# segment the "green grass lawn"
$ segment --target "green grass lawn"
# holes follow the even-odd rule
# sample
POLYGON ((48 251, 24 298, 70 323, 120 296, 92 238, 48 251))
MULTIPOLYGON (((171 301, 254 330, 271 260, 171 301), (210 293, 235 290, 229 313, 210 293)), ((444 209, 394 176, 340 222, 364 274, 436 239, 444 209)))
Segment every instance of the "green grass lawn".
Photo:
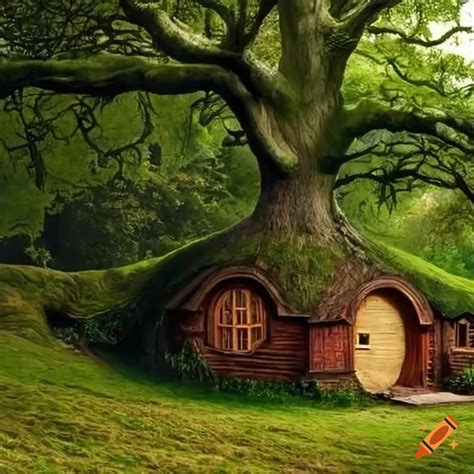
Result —
POLYGON ((474 405, 451 405, 432 408, 412 408, 379 403, 365 408, 338 408, 320 407, 296 400, 283 403, 267 403, 207 390, 157 382, 132 369, 94 360, 75 352, 41 346, 0 330, 0 472, 43 472, 132 473, 149 472, 247 472, 410 473, 415 472, 474 473, 474 405), (460 422, 460 428, 453 436, 460 445, 454 452, 446 443, 429 458, 414 460, 417 447, 423 435, 419 425, 425 423, 432 429, 448 413, 460 422))

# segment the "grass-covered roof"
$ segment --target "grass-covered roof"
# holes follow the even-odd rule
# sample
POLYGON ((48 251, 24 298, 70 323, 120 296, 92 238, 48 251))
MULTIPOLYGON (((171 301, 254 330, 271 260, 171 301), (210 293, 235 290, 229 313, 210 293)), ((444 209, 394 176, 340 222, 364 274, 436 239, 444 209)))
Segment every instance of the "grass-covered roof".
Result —
MULTIPOLYGON (((122 307, 144 296, 152 298, 157 306, 164 305, 178 291, 203 270, 229 264, 255 265, 263 269, 272 276, 289 306, 302 313, 316 311, 318 303, 325 297, 329 287, 345 284, 338 271, 349 263, 354 267, 354 263, 348 255, 316 246, 310 242, 299 239, 291 241, 255 236, 237 239, 231 237, 231 233, 225 231, 198 241, 162 257, 115 269, 72 273, 64 273, 48 269, 24 266, 0 265, 0 329, 4 328, 27 338, 45 341, 49 338, 49 331, 45 322, 45 310, 60 312, 78 318, 88 318, 115 308, 122 307)), ((407 279, 447 318, 453 318, 468 312, 474 312, 474 281, 452 275, 421 259, 380 242, 371 242, 372 249, 383 263, 387 273, 395 273, 407 279)), ((349 283, 356 290, 361 281, 370 276, 370 272, 360 272, 360 276, 349 283)))
POLYGON ((384 243, 378 242, 374 245, 381 259, 398 273, 415 285, 418 290, 422 292, 434 307, 446 318, 454 318, 465 313, 474 313, 474 280, 453 275, 425 260, 384 243))

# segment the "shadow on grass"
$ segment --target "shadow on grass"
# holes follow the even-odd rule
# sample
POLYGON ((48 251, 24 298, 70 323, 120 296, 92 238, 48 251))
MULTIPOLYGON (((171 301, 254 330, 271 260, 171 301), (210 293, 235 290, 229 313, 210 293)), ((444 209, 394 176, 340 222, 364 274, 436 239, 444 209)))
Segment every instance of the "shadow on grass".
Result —
POLYGON ((122 353, 108 349, 95 347, 94 354, 112 370, 117 374, 134 383, 151 388, 163 389, 183 400, 197 401, 242 408, 246 407, 251 408, 259 407, 271 409, 309 408, 326 409, 356 410, 366 409, 383 402, 366 396, 361 403, 355 402, 348 406, 343 406, 333 403, 315 400, 296 395, 285 394, 272 398, 261 396, 255 396, 244 392, 239 393, 222 390, 212 384, 187 380, 177 380, 171 373, 157 373, 145 368, 136 356, 126 356, 122 353))

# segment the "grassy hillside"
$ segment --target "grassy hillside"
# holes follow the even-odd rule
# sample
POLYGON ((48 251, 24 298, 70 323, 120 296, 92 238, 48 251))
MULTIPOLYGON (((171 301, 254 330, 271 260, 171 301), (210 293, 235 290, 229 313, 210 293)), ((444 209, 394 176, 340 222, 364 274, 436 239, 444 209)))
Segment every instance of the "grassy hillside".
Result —
POLYGON ((425 260, 381 241, 377 241, 371 240, 382 261, 397 271, 416 286, 443 315, 448 318, 454 318, 466 312, 474 312, 474 280, 453 275, 425 260))
POLYGON ((41 473, 72 472, 104 473, 179 472, 288 472, 373 473, 388 472, 469 472, 474 465, 474 407, 470 405, 416 409, 382 404, 364 408, 323 408, 296 401, 283 404, 263 403, 199 389, 160 383, 123 366, 111 366, 59 347, 44 347, 0 330, 0 472, 37 472, 41 473), (446 443, 430 458, 415 461, 415 453, 422 436, 421 423, 433 427, 448 413, 460 421, 460 430, 454 435, 460 446, 454 451, 446 443))

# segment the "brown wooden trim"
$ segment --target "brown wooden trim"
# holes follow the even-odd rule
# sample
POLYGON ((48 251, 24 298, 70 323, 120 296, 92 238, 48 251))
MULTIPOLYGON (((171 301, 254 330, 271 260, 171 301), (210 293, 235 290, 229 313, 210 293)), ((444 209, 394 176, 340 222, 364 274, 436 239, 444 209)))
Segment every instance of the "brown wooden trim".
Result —
POLYGON ((434 320, 433 313, 429 304, 425 297, 414 288, 411 284, 397 276, 390 276, 386 275, 372 280, 364 284, 356 293, 348 306, 346 317, 351 323, 355 322, 357 311, 360 305, 369 294, 377 290, 384 289, 395 289, 402 293, 410 302, 413 306, 417 315, 420 326, 428 326, 432 325, 434 320))
POLYGON ((355 361, 354 363, 355 356, 355 352, 353 349, 352 345, 354 344, 355 336, 355 325, 351 325, 349 328, 349 347, 351 348, 348 355, 349 357, 349 366, 354 373, 355 373, 355 361))
MULTIPOLYGON (((344 323, 351 323, 344 317, 338 317, 338 318, 322 320, 312 319, 308 320, 308 324, 313 325, 328 325, 344 323)), ((306 317, 313 318, 315 317, 310 315, 306 317)))
POLYGON ((254 355, 268 342, 267 340, 263 340, 256 344, 252 350, 248 351, 237 351, 220 349, 206 344, 204 346, 207 351, 212 352, 219 353, 217 354, 234 355, 245 356, 245 357, 254 355))
POLYGON ((462 349, 472 349, 470 342, 470 338, 471 324, 469 320, 465 318, 461 318, 455 321, 455 347, 462 349), (463 345, 460 344, 460 334, 461 326, 465 326, 465 344, 463 345))
POLYGON ((223 286, 220 291, 216 291, 208 303, 205 310, 205 318, 207 322, 208 336, 206 339, 209 346, 225 353, 242 353, 249 354, 254 352, 256 347, 268 338, 268 323, 269 315, 268 306, 259 291, 254 291, 249 287, 242 284, 223 286), (245 331, 247 335, 247 340, 248 350, 243 349, 239 349, 239 341, 238 339, 239 331, 245 331), (231 323, 222 321, 225 301, 230 297, 231 300, 230 305, 227 309, 231 318, 231 323), (223 347, 224 330, 231 333, 232 341, 230 345, 232 349, 223 347), (260 337, 256 344, 252 344, 253 333, 255 328, 260 328, 260 337), (256 305, 256 314, 251 313, 254 302, 256 305), (252 323, 251 320, 252 315, 256 317, 257 322, 252 323), (238 303, 236 299, 238 295, 243 299, 238 303), (246 316, 243 320, 239 318, 246 316))
POLYGON ((308 373, 311 374, 329 374, 327 375, 336 374, 340 374, 338 375, 347 374, 354 374, 356 370, 349 369, 351 370, 346 369, 342 369, 340 370, 309 370, 308 373))
POLYGON ((451 353, 454 354, 470 355, 474 356, 474 348, 466 348, 452 347, 450 350, 451 353))
MULTIPOLYGON (((228 280, 238 281, 248 281, 256 283, 270 296, 276 307, 276 315, 284 317, 294 316, 296 317, 300 316, 297 311, 290 307, 275 284, 267 273, 262 270, 255 267, 239 266, 227 266, 201 275, 194 280, 181 291, 177 293, 173 299, 168 302, 165 309, 172 310, 178 309, 190 311, 198 311, 205 301, 209 293, 218 285, 228 280)), ((301 315, 303 318, 307 315, 301 315)))

